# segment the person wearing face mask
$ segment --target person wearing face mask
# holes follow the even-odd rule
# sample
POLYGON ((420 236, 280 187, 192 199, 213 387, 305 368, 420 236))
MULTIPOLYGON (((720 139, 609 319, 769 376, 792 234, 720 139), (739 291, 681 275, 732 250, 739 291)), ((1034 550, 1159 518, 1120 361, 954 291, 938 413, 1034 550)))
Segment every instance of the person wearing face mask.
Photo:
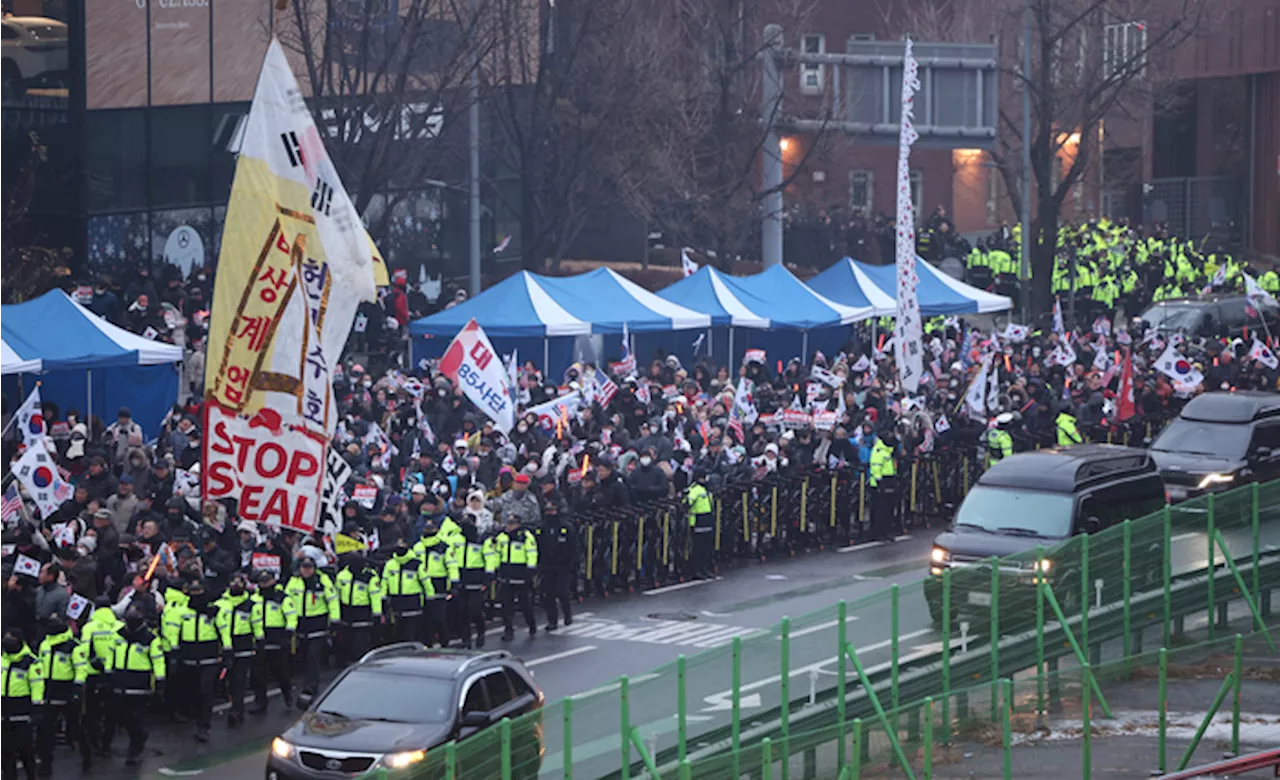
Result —
POLYGON ((435 518, 429 516, 424 525, 422 538, 413 546, 413 555, 424 563, 424 572, 430 586, 424 596, 422 627, 423 642, 429 647, 435 645, 446 647, 449 643, 449 628, 448 599, 459 579, 459 574, 452 533, 460 533, 460 529, 451 518, 445 518, 457 531, 442 531, 435 518))
POLYGON ((383 567, 382 582, 386 595, 387 605, 391 611, 395 641, 414 641, 420 636, 424 612, 424 599, 429 599, 435 592, 424 560, 415 554, 406 538, 397 541, 396 551, 383 567))
POLYGON ((458 628, 464 647, 470 649, 473 645, 471 630, 475 629, 474 647, 482 649, 485 643, 485 625, 484 604, 485 596, 497 570, 497 556, 492 539, 481 539, 473 522, 465 518, 460 527, 460 540, 455 545, 455 557, 459 571, 459 578, 456 584, 453 603, 458 604, 458 628))
MULTIPOLYGON (((542 509, 542 522, 535 531, 538 557, 538 566, 541 576, 543 605, 547 614, 546 631, 557 631, 561 612, 566 626, 572 625, 572 592, 578 567, 578 536, 576 528, 561 515, 561 503, 549 489, 543 494, 542 509)), ((554 482, 548 481, 542 485, 554 488, 554 482)))
POLYGON ((17 778, 17 762, 21 759, 27 777, 32 780, 37 776, 33 720, 37 707, 43 700, 43 681, 41 677, 41 666, 35 654, 27 645, 21 628, 8 628, 0 641, 0 702, 0 753, 4 778, 17 778))
POLYGON ((639 465, 629 476, 628 480, 633 498, 638 504, 667 498, 669 493, 669 479, 666 473, 656 464, 653 450, 642 450, 638 460, 639 465))
POLYGON ((489 504, 494 516, 505 524, 511 518, 515 516, 526 529, 534 529, 539 525, 541 518, 540 508, 536 497, 528 491, 531 479, 527 472, 512 477, 511 488, 489 504))
POLYGON ((357 661, 372 647, 374 627, 383 622, 383 592, 378 570, 366 557, 364 542, 358 535, 360 531, 359 527, 348 526, 338 538, 339 560, 340 569, 335 578, 339 607, 340 638, 339 659, 348 665, 357 661))
POLYGON ((504 627, 501 641, 510 641, 514 638, 513 623, 514 613, 518 602, 531 638, 537 631, 532 602, 532 588, 538 565, 538 548, 534 534, 521 526, 521 514, 513 513, 504 517, 506 529, 495 537, 493 545, 498 562, 499 597, 501 601, 504 627))
POLYGON ((203 579, 187 580, 184 589, 189 604, 177 610, 177 660, 184 669, 181 689, 175 694, 190 703, 194 713, 195 727, 194 738, 200 742, 208 742, 211 725, 214 689, 220 665, 223 661, 221 641, 217 625, 218 606, 207 589, 203 579))
POLYGON ((125 766, 138 766, 148 735, 142 724, 142 716, 153 693, 163 690, 166 678, 164 641, 149 628, 145 616, 132 606, 125 614, 125 625, 115 643, 106 669, 115 692, 115 711, 129 739, 125 766))
POLYGON ((252 617, 253 604, 247 592, 247 581, 243 574, 236 574, 231 579, 226 593, 216 601, 217 611, 215 622, 221 641, 224 667, 227 671, 228 686, 231 702, 231 708, 228 714, 228 726, 237 728, 244 720, 244 698, 249 671, 254 664, 255 646, 258 636, 252 617))
POLYGON ((89 662, 89 645, 78 640, 68 626, 64 617, 59 614, 50 617, 46 624, 46 634, 37 652, 40 668, 40 676, 44 683, 43 710, 37 724, 37 752, 41 762, 41 773, 47 775, 52 774, 54 744, 60 719, 65 722, 68 739, 77 745, 82 759, 81 772, 87 772, 92 766, 91 754, 82 726, 82 698, 89 662))
POLYGON ((248 711, 253 714, 264 714, 268 709, 267 689, 268 679, 279 685, 285 707, 293 707, 293 694, 289 666, 289 656, 298 623, 293 601, 277 584, 276 571, 264 570, 258 574, 258 590, 251 597, 251 618, 257 643, 251 682, 255 697, 254 706, 248 711))
POLYGON ((84 721, 84 729, 87 741, 100 755, 108 754, 115 731, 116 722, 108 676, 104 673, 113 647, 124 625, 110 608, 110 600, 104 596, 99 598, 90 616, 81 629, 81 640, 89 647, 89 663, 86 674, 84 721))
POLYGON ((870 458, 867 484, 872 491, 872 508, 870 532, 873 540, 892 542, 897 524, 898 489, 897 470, 897 437, 892 427, 884 427, 873 447, 870 458))
POLYGON ((685 503, 688 508, 688 524, 692 538, 688 566, 688 575, 699 580, 713 576, 711 559, 714 527, 712 512, 712 499, 707 487, 709 476, 704 466, 696 466, 693 472, 693 482, 685 491, 685 503))
POLYGON ((316 562, 309 556, 303 555, 297 561, 297 572, 286 585, 285 592, 293 601, 293 608, 297 616, 298 655, 304 660, 304 693, 313 696, 319 691, 319 671, 332 623, 340 618, 339 607, 334 587, 328 575, 317 571, 316 562))

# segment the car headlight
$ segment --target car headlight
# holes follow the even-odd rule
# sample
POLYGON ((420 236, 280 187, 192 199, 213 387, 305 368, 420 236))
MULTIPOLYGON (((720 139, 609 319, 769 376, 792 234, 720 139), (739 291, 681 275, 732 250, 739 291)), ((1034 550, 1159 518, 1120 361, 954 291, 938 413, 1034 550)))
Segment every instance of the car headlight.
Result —
POLYGON ((1234 479, 1234 474, 1225 474, 1211 473, 1204 476, 1198 485, 1199 489, 1204 489, 1211 485, 1220 484, 1226 484, 1231 483, 1234 479))
POLYGON ((1046 572, 1050 571, 1052 564, 1051 560, 1047 559, 1040 559, 1035 566, 1042 572, 1046 572))
POLYGON ((932 562, 937 563, 943 563, 950 560, 951 554, 949 550, 937 546, 933 546, 930 557, 932 562))
POLYGON ((295 747, 290 743, 279 737, 275 737, 271 744, 271 751, 277 757, 283 759, 292 759, 295 753, 295 747))
POLYGON ((401 769, 423 761, 427 753, 423 750, 414 750, 388 754, 383 759, 385 766, 391 769, 401 769))

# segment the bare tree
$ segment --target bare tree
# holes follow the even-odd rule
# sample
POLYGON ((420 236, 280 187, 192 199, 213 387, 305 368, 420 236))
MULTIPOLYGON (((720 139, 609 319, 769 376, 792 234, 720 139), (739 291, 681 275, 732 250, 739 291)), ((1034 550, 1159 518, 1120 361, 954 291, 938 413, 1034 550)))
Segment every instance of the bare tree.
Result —
POLYGON ((1023 237, 1031 236, 1032 311, 1045 312, 1052 306, 1052 274, 1059 226, 1065 201, 1099 169, 1102 153, 1101 125, 1106 120, 1149 109, 1162 72, 1176 48, 1207 31, 1221 11, 1213 0, 944 0, 934 3, 917 3, 904 13, 899 5, 879 0, 884 19, 902 18, 903 32, 925 41, 999 42, 1002 90, 996 144, 989 157, 1002 176, 1016 214, 1022 212, 1022 145, 1029 142, 1032 180, 1032 224, 1023 237), (1031 130, 1029 138, 1022 137, 1021 100, 1024 90, 1031 104, 1031 130), (1030 39, 1023 36, 1024 3, 1032 18, 1030 39), (1023 72, 1023 46, 1030 46, 1030 70, 1023 72))
POLYGON ((5 236, 0 264, 4 275, 3 297, 4 303, 18 303, 38 296, 58 285, 61 279, 69 275, 73 256, 69 247, 54 248, 46 245, 49 236, 31 216, 31 207, 39 178, 48 160, 48 151, 36 131, 27 133, 27 143, 6 148, 3 194, 3 211, 0 220, 0 228, 5 236))
MULTIPOLYGON (((758 246, 758 228, 763 212, 763 199, 769 193, 761 184, 759 165, 770 121, 783 122, 792 111, 805 111, 786 92, 770 105, 761 106, 763 27, 768 23, 778 23, 793 36, 807 27, 818 2, 812 0, 676 0, 673 16, 676 37, 687 44, 668 63, 672 81, 671 100, 650 118, 649 136, 652 140, 649 163, 627 180, 625 190, 629 205, 679 245, 691 245, 714 255, 723 268, 758 246)), ((783 190, 803 171, 810 157, 821 152, 825 138, 821 132, 809 136, 800 160, 790 160, 782 185, 783 190)))
POLYGON ((501 170, 517 174, 520 185, 511 191, 494 188, 520 218, 520 249, 523 267, 534 270, 559 262, 593 210, 620 203, 619 183, 650 160, 649 120, 668 98, 672 83, 668 62, 679 44, 670 35, 667 12, 648 0, 490 0, 482 14, 482 26, 494 45, 482 68, 486 91, 485 108, 493 126, 485 151, 501 170))
MULTIPOLYGON (((474 52, 484 50, 488 42, 475 34, 475 21, 465 0, 281 0, 274 29, 299 72, 304 91, 309 89, 317 124, 326 135, 326 146, 359 212, 367 213, 376 195, 386 200, 376 212, 383 221, 391 216, 396 200, 430 182, 448 178, 449 163, 460 161, 465 150, 458 141, 454 126, 464 127, 469 98, 464 85, 473 67, 474 52)), ((376 238, 383 227, 375 223, 370 229, 376 238)))

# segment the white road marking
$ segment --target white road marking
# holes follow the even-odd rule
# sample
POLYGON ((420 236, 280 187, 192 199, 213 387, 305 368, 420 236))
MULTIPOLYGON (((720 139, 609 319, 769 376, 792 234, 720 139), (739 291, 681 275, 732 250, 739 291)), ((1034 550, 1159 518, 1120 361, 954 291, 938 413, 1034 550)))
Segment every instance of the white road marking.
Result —
POLYGON ((708 617, 727 617, 732 613, 719 613, 705 610, 701 610, 701 614, 708 617))
POLYGON ((167 767, 162 767, 157 770, 159 774, 171 777, 182 777, 195 776, 201 774, 204 770, 174 770, 167 767))
MULTIPOLYGON (((598 694, 615 690, 620 689, 620 682, 615 681, 611 683, 591 689, 582 693, 572 694, 569 698, 576 700, 587 698, 598 694)), ((629 686, 634 686, 661 676, 655 672, 628 678, 629 686)), ((575 755, 578 753, 575 748, 575 755)))
POLYGON ((684 582, 649 590, 642 592, 646 596, 652 596, 706 584, 711 582, 721 580, 720 576, 713 579, 692 580, 684 582))
POLYGON ((838 548, 837 552, 842 553, 847 553, 880 546, 885 543, 881 541, 871 541, 839 548, 838 548))
MULTIPOLYGON (((755 693, 739 697, 738 703, 740 709, 758 708, 762 706, 762 698, 759 693, 755 693)), ((731 710, 733 707, 732 699, 727 701, 718 701, 714 706, 705 708, 704 707, 703 712, 714 712, 731 710)))
POLYGON ((1175 542, 1188 539, 1201 538, 1201 534, 1197 532, 1185 532, 1187 533, 1178 534, 1171 537, 1169 542, 1175 542))
MULTIPOLYGON (((839 625, 839 619, 835 619, 790 633, 791 640, 797 638, 833 627, 839 625)), ((846 622, 857 620, 858 616, 847 616, 846 622)))
POLYGON ((900 542, 909 540, 914 537, 910 534, 905 534, 894 537, 894 542, 900 542))
POLYGON ((535 667, 539 665, 567 658, 598 649, 596 646, 587 645, 571 649, 563 652, 537 658, 525 662, 525 667, 535 667))

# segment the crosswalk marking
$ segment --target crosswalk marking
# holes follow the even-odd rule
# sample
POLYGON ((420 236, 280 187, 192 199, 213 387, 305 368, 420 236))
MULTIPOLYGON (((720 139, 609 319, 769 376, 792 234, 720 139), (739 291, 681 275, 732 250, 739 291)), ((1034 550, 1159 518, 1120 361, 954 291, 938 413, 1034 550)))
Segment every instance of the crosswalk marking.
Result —
POLYGON ((742 626, 690 621, 655 620, 637 624, 628 624, 603 620, 575 620, 574 624, 559 630, 556 635, 601 640, 627 641, 651 644, 674 645, 708 648, 716 647, 731 641, 734 637, 757 633, 758 629, 742 626))

